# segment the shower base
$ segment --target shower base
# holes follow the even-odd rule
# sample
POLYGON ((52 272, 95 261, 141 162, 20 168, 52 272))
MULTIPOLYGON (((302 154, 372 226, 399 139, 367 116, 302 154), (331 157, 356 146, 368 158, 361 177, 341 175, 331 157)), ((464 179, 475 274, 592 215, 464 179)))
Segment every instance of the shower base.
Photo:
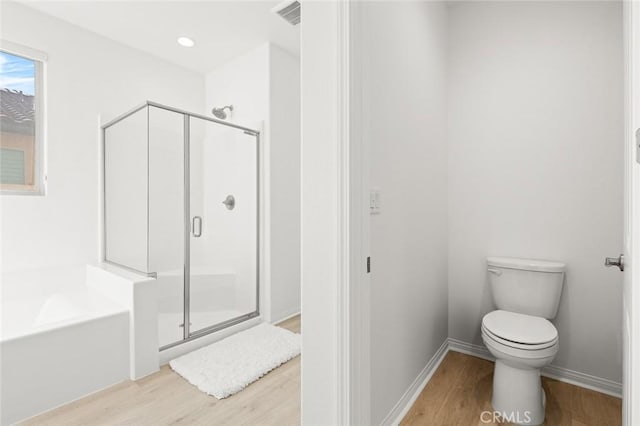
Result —
MULTIPOLYGON (((183 339, 183 330, 182 326, 183 320, 183 316, 182 312, 172 312, 168 313, 158 313, 158 335, 160 347, 179 341, 183 339)), ((220 310, 213 312, 191 312, 190 317, 190 321, 191 325, 190 330, 192 334, 200 330, 243 315, 243 312, 235 310, 220 310)))

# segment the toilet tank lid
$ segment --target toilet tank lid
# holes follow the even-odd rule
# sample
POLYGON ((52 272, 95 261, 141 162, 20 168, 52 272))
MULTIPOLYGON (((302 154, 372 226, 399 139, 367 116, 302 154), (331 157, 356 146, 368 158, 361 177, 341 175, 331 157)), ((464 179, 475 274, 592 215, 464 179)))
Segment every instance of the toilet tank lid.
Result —
POLYGON ((551 272, 564 272, 566 267, 565 263, 554 261, 505 257, 488 257, 487 262, 488 266, 493 267, 512 269, 532 271, 551 272))

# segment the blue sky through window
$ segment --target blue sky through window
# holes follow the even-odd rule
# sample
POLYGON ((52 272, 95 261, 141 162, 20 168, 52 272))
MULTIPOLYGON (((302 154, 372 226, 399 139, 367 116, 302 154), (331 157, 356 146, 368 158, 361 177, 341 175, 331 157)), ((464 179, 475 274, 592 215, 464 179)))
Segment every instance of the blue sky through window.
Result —
POLYGON ((0 51, 0 88, 4 88, 21 91, 26 94, 35 95, 35 65, 34 61, 18 56, 10 54, 6 52, 0 51))

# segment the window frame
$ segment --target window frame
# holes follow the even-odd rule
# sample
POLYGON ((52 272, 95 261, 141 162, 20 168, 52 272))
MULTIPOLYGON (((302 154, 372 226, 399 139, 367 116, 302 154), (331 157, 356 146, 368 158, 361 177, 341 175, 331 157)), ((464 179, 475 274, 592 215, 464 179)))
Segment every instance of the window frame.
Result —
POLYGON ((46 168, 46 87, 45 81, 46 77, 46 71, 47 55, 43 52, 6 40, 0 38, 0 51, 25 58, 34 62, 35 74, 35 97, 34 101, 35 109, 34 176, 34 185, 2 185, 0 182, 0 195, 23 195, 42 196, 46 195, 46 183, 47 179, 46 168))

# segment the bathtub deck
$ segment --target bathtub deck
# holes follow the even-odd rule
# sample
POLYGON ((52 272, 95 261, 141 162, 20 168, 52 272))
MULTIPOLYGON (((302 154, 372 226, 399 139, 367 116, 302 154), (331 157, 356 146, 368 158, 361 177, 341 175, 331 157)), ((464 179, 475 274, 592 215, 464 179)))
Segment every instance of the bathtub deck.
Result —
MULTIPOLYGON (((297 357, 274 370, 242 391, 224 400, 218 400, 199 391, 166 366, 158 372, 136 382, 128 381, 23 422, 22 425, 148 425, 191 424, 220 424, 249 425, 262 424, 285 425, 300 425, 300 357, 297 357)), ((279 326, 300 333, 300 315, 283 322, 279 326)))

